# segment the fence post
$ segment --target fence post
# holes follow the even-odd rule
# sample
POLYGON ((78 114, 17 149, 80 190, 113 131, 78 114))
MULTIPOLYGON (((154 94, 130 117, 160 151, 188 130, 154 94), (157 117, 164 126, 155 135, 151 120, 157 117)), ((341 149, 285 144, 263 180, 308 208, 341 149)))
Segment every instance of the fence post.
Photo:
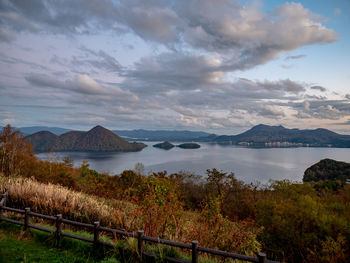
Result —
POLYGON ((8 189, 5 189, 5 191, 2 195, 2 196, 3 201, 4 199, 3 206, 6 206, 6 204, 8 193, 8 189))
POLYGON ((198 263, 198 249, 197 251, 198 246, 198 242, 199 241, 195 240, 193 241, 192 242, 192 263, 198 263))
POLYGON ((24 225, 24 229, 27 230, 29 226, 30 214, 30 209, 28 206, 26 209, 25 207, 25 212, 24 225))
POLYGON ((94 222, 94 246, 97 246, 99 242, 99 233, 100 223, 101 222, 98 221, 94 222))
POLYGON ((62 214, 57 214, 56 217, 56 233, 55 233, 57 244, 58 245, 60 241, 62 232, 62 214))
POLYGON ((2 207, 4 206, 4 198, 3 195, 0 201, 0 223, 2 221, 3 209, 2 207))
POLYGON ((266 261, 266 254, 261 252, 259 253, 258 254, 258 262, 261 263, 265 263, 266 261))
POLYGON ((144 247, 143 237, 144 235, 144 230, 140 230, 137 232, 138 246, 138 250, 140 258, 142 258, 144 247))

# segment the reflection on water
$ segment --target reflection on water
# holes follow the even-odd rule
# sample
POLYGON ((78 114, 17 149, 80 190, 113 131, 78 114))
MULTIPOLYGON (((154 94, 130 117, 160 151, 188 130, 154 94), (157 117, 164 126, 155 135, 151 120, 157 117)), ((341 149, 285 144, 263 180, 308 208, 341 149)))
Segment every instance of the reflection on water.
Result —
MULTIPOLYGON (((76 168, 80 165, 84 159, 88 160, 91 168, 101 172, 108 172, 111 174, 117 174, 127 169, 134 169, 135 164, 139 162, 145 166, 145 172, 154 171, 154 172, 167 170, 169 174, 182 170, 204 175, 207 169, 216 168, 228 172, 234 172, 237 178, 247 183, 258 181, 265 183, 271 179, 274 180, 289 179, 295 181, 301 181, 305 169, 322 159, 326 158, 330 158, 342 161, 350 162, 350 149, 336 148, 264 148, 260 149, 229 146, 224 146, 201 143, 201 149, 186 149, 174 148, 168 151, 151 146, 158 142, 144 142, 149 146, 139 152, 121 153, 65 152, 55 153, 56 157, 61 159, 65 156, 69 156, 74 160, 76 168)), ((49 159, 49 154, 42 153, 37 156, 42 159, 49 159)))

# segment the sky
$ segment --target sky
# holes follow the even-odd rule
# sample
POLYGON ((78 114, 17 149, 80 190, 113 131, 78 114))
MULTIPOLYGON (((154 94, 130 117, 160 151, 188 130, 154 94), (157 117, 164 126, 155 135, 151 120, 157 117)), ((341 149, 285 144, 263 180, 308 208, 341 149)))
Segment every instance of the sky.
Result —
POLYGON ((222 134, 235 134, 258 124, 281 125, 289 128, 312 129, 320 127, 350 135, 350 0, 288 2, 280 1, 186 0, 119 0, 45 0, 0 0, 0 126, 8 124, 17 127, 41 125, 86 130, 96 125, 101 125, 111 129, 156 129, 199 130, 222 134))

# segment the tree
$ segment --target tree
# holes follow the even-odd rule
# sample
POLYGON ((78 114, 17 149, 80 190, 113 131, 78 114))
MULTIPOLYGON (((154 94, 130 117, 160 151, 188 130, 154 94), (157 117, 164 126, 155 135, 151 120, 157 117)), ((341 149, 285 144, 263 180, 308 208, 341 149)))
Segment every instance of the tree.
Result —
POLYGON ((32 146, 25 138, 20 131, 14 130, 9 124, 2 129, 0 133, 0 170, 3 174, 7 176, 12 175, 17 175, 23 173, 26 167, 30 166, 36 158, 35 157, 32 150, 32 146))

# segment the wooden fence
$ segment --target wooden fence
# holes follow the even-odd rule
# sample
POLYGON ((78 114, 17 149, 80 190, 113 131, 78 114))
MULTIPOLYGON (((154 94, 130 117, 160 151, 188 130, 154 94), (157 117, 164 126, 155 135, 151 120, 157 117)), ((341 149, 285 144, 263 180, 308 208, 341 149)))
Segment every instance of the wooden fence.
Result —
POLYGON ((172 241, 153 237, 144 235, 144 231, 140 230, 136 233, 123 231, 100 226, 100 223, 97 221, 92 224, 78 222, 62 218, 61 213, 55 216, 51 216, 38 213, 32 212, 30 208, 25 208, 24 210, 13 208, 6 206, 8 193, 7 189, 2 195, 0 203, 0 222, 4 221, 23 226, 25 230, 31 228, 54 234, 58 242, 63 237, 67 237, 91 243, 96 247, 101 245, 113 248, 116 246, 111 243, 101 241, 99 238, 101 232, 106 233, 110 233, 124 237, 130 237, 138 239, 138 252, 142 259, 146 261, 151 258, 155 258, 155 255, 144 251, 144 246, 145 242, 162 244, 183 249, 191 250, 192 260, 188 261, 172 258, 166 258, 166 261, 170 262, 189 263, 198 263, 198 256, 199 252, 202 252, 222 257, 241 260, 249 262, 266 263, 278 263, 275 261, 268 260, 265 253, 260 253, 255 257, 254 257, 207 248, 199 246, 196 240, 190 244, 186 243, 172 241), (71 225, 77 227, 88 229, 93 232, 93 239, 80 236, 64 232, 63 229, 63 224, 71 225), (55 222, 56 230, 52 229, 30 223, 30 217, 35 217, 55 222), (4 217, 3 214, 4 211, 12 212, 24 215, 24 222, 4 217))

